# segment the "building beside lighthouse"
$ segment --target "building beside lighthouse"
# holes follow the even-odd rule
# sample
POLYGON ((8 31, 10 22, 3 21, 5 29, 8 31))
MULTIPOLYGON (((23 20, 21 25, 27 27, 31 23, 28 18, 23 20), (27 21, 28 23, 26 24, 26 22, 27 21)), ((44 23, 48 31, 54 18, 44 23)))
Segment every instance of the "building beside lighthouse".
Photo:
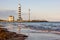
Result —
POLYGON ((9 22, 14 22, 14 16, 9 16, 8 19, 9 22))
POLYGON ((17 21, 20 22, 22 22, 21 11, 21 4, 18 4, 18 17, 17 21))

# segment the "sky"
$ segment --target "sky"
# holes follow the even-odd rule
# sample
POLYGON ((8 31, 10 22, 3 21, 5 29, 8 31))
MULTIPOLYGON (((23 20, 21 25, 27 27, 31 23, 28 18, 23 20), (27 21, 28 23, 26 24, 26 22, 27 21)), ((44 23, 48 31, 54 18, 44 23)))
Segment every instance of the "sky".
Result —
MULTIPOLYGON (((34 19, 38 20, 42 20, 55 21, 60 21, 60 0, 20 0, 21 7, 22 11, 22 17, 24 20, 28 20, 28 12, 29 14, 28 10, 30 9, 31 20, 34 19)), ((15 18, 16 20, 18 17, 18 12, 17 14, 18 6, 18 0, 0 0, 0 19, 8 19, 8 16, 13 15, 15 18)))

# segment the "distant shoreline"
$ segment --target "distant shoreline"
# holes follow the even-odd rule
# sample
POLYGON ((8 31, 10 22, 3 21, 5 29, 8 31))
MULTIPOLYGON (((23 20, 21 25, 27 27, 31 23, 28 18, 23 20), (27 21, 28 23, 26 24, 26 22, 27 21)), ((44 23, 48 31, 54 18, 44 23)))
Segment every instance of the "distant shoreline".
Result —
MULTIPOLYGON (((24 22, 49 22, 47 21, 21 21, 24 22)), ((1 22, 10 22, 8 21, 0 21, 1 22)), ((17 21, 11 21, 14 22, 19 22, 17 21)))
MULTIPOLYGON (((46 21, 49 23, 60 23, 60 20, 59 22, 55 21, 46 21)), ((9 22, 7 21, 0 21, 1 22, 9 22)), ((19 23, 20 22, 14 21, 13 22, 15 22, 19 23)), ((23 21, 25 22, 29 22, 28 21, 23 21)), ((39 22, 37 21, 33 23, 39 22)), ((30 22, 31 22, 33 21, 29 21, 30 22)), ((43 20, 42 22, 44 22, 43 20)), ((41 22, 41 21, 40 20, 40 22, 41 22)), ((11 23, 12 23, 12 22, 11 22, 11 23)), ((23 23, 23 22, 22 22, 22 23, 23 23)))

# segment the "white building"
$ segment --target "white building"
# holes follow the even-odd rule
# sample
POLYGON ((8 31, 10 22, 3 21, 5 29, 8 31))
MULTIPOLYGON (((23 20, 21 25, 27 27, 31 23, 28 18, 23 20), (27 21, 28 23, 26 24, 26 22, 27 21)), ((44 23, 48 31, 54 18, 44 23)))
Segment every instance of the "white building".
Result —
POLYGON ((14 16, 9 16, 8 19, 9 22, 13 22, 14 20, 14 16))

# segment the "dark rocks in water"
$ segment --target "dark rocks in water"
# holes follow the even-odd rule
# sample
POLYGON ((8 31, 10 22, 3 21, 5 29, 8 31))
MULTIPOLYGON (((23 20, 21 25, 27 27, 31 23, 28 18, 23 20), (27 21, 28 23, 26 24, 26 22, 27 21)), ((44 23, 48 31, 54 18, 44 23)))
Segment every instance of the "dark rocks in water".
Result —
POLYGON ((0 28, 0 40, 24 40, 29 36, 26 35, 20 34, 14 33, 16 32, 12 32, 6 31, 8 30, 4 28, 0 28))

